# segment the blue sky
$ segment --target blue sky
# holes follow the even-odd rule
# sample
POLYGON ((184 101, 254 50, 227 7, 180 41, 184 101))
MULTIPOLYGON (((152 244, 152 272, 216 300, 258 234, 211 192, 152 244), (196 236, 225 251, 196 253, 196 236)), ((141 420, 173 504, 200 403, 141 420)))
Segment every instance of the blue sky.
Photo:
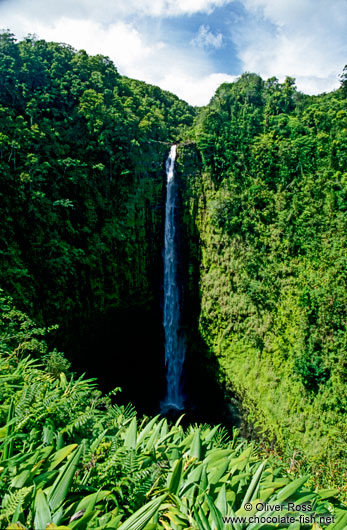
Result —
POLYGON ((347 0, 112 0, 16 0, 0 0, 0 27, 10 29, 19 39, 33 32, 43 39, 69 43, 77 49, 84 49, 90 54, 102 53, 113 60, 120 73, 155 84, 173 92, 193 105, 206 105, 216 89, 222 82, 235 80, 243 71, 256 72, 264 78, 275 76, 282 80, 288 75, 296 78, 298 88, 304 92, 313 94, 331 90, 339 86, 339 75, 347 61, 347 0))

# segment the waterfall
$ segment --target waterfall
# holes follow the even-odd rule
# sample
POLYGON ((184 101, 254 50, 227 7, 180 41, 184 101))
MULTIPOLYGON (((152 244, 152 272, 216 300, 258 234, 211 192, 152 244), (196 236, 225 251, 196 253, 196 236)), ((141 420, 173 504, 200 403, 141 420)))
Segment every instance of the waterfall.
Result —
POLYGON ((184 339, 180 333, 180 295, 177 276, 177 255, 176 240, 175 217, 175 206, 177 193, 174 176, 174 168, 176 156, 176 145, 173 145, 166 161, 167 189, 165 217, 164 269, 164 309, 163 322, 165 334, 165 358, 167 385, 167 391, 165 400, 162 406, 163 410, 184 408, 184 400, 181 385, 181 379, 185 353, 185 346, 184 339))

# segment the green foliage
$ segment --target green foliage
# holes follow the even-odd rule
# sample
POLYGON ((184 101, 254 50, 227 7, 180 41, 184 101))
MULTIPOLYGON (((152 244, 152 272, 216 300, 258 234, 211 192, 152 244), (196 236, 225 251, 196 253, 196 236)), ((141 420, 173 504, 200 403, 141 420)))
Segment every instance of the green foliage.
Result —
POLYGON ((65 327, 74 319, 85 320, 110 308, 150 304, 153 297, 153 279, 162 245, 161 238, 162 210, 157 208, 163 196, 162 167, 168 145, 177 134, 179 127, 191 125, 194 110, 175 96, 156 87, 121 77, 109 58, 99 55, 91 57, 64 44, 48 43, 31 36, 18 44, 9 32, 0 35, 0 212, 1 220, 0 285, 10 293, 19 307, 27 311, 40 322, 57 322, 65 327))
POLYGON ((181 172, 186 174, 185 203, 199 232, 200 271, 199 283, 201 300, 200 331, 212 354, 218 357, 222 378, 240 395, 250 421, 255 424, 260 435, 271 439, 289 460, 293 454, 301 454, 296 466, 313 469, 317 483, 343 486, 346 480, 344 439, 347 435, 346 366, 346 278, 347 187, 346 100, 343 88, 333 93, 315 97, 308 97, 296 92, 293 79, 288 78, 283 84, 274 78, 264 82, 253 74, 245 74, 235 83, 222 85, 208 106, 201 110, 191 134, 201 155, 202 162, 200 174, 189 169, 191 147, 184 148, 180 158, 181 172))
POLYGON ((262 515, 257 502, 282 502, 284 513, 290 512, 289 502, 300 504, 310 502, 316 514, 329 512, 343 517, 345 512, 336 500, 330 500, 338 491, 312 492, 304 486, 307 476, 295 481, 280 467, 275 467, 271 461, 260 461, 254 446, 239 438, 236 431, 232 440, 220 426, 211 427, 207 425, 191 426, 185 431, 180 424, 181 418, 171 425, 165 418, 137 418, 134 408, 112 405, 110 397, 102 397, 92 381, 81 378, 68 380, 63 373, 58 380, 28 357, 18 361, 11 351, 0 354, 0 388, 6 388, 0 411, 0 528, 63 528, 81 530, 115 528, 122 530, 160 529, 165 530, 182 530, 187 527, 196 530, 212 530, 224 528, 222 516, 245 515, 244 504, 248 501, 252 506, 252 514, 262 515))
POLYGON ((343 89, 345 95, 347 95, 347 65, 345 65, 344 69, 340 77, 341 79, 341 83, 342 91, 343 89))
POLYGON ((45 357, 46 367, 46 371, 54 377, 57 378, 62 373, 66 373, 72 364, 63 356, 65 355, 60 352, 54 351, 50 353, 45 357))

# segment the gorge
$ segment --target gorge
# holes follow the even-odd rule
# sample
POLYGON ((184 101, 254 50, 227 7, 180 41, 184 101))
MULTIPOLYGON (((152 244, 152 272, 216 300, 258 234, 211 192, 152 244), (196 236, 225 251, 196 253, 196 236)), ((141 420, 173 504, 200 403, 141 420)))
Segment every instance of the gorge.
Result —
MULTIPOLYGON (((211 449, 212 439, 223 452, 225 431, 195 426, 195 421, 216 425, 230 416, 230 395, 236 395, 259 452, 267 455, 282 467, 267 480, 288 472, 288 480, 311 473, 309 487, 345 494, 346 422, 346 231, 347 227, 346 148, 347 144, 346 83, 334 92, 310 97, 297 91, 293 78, 263 80, 256 74, 244 74, 235 82, 221 85, 207 107, 195 108, 157 87, 120 76, 110 60, 101 56, 92 57, 61 44, 29 39, 18 43, 6 32, 1 35, 0 132, 1 204, 0 251, 1 321, 3 366, 17 379, 2 385, 1 428, 11 437, 14 413, 24 432, 0 450, 4 456, 20 445, 21 436, 28 436, 27 449, 43 428, 46 444, 77 443, 89 438, 95 445, 85 457, 80 492, 90 479, 98 492, 98 465, 107 478, 101 487, 124 487, 116 461, 138 474, 138 501, 126 490, 122 498, 132 498, 129 508, 117 497, 122 515, 133 513, 148 501, 147 494, 167 470, 178 479, 187 454, 195 464, 211 449), (160 441, 155 447, 145 433, 138 443, 138 435, 159 411, 160 405, 194 412, 185 438, 177 425, 169 433, 178 445, 169 449, 162 466, 156 466, 157 448, 163 448, 170 429, 164 417, 153 424, 160 441), (76 372, 99 380, 104 397, 86 383, 73 384, 76 372), (134 420, 128 401, 148 419, 134 420), (44 375, 30 367, 30 363, 43 362, 44 375), (70 391, 76 398, 76 416, 73 401, 63 404, 70 391), (139 484, 150 484, 142 497, 139 484), (143 476, 142 462, 152 466, 143 476), (22 370, 27 355, 32 360, 22 370)), ((225 506, 221 484, 209 490, 215 501, 225 506)), ((11 479, 6 470, 1 491, 6 491, 11 479)), ((248 478, 239 488, 244 496, 251 482, 248 478)))

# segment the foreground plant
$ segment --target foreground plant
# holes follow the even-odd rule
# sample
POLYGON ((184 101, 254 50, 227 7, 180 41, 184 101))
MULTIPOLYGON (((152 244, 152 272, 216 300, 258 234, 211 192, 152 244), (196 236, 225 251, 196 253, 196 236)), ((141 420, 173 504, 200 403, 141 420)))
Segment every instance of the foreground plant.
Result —
MULTIPOLYGON (((165 417, 138 418, 133 407, 112 405, 111 396, 102 396, 93 380, 78 378, 62 373, 57 376, 44 370, 38 361, 28 357, 20 358, 5 340, 1 343, 0 364, 0 528, 42 530, 48 528, 73 529, 164 530, 220 530, 226 527, 237 530, 271 528, 279 525, 252 522, 270 513, 268 505, 279 504, 283 507, 276 516, 308 514, 304 507, 311 505, 312 514, 333 516, 336 522, 328 528, 342 530, 347 526, 347 511, 334 499, 339 490, 311 491, 304 486, 308 477, 293 479, 269 461, 261 461, 253 445, 239 438, 235 430, 232 440, 221 426, 193 425, 186 429, 181 426, 181 418, 171 426, 165 417), (304 506, 301 512, 293 512, 292 504, 304 506), (233 516, 246 517, 244 521, 230 521, 233 516)), ((307 528, 298 523, 287 527, 292 529, 307 528)))

